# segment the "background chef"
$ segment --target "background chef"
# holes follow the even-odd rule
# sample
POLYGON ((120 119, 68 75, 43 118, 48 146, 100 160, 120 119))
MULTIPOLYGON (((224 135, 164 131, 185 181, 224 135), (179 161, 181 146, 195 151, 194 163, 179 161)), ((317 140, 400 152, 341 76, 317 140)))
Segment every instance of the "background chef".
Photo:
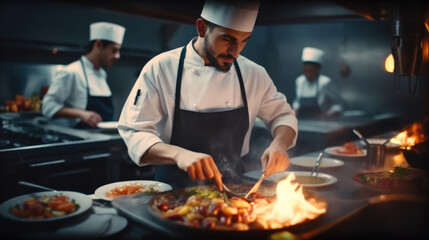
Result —
POLYGON ((106 80, 107 74, 103 68, 111 67, 115 61, 120 58, 120 50, 125 32, 125 28, 117 24, 105 22, 98 22, 90 25, 90 40, 87 53, 78 60, 71 63, 58 72, 52 82, 46 95, 44 96, 42 108, 43 114, 48 117, 53 118, 56 123, 66 126, 80 128, 96 127, 98 122, 105 121, 111 121, 113 117, 113 108, 111 96, 111 91, 106 80))
POLYGON ((262 168, 268 176, 276 172, 285 170, 289 164, 288 149, 294 146, 297 136, 297 120, 284 95, 278 92, 266 70, 243 56, 239 55, 252 33, 258 11, 259 3, 250 1, 226 1, 222 2, 206 1, 200 17, 196 22, 198 37, 194 38, 185 46, 160 54, 149 61, 143 68, 123 108, 119 121, 119 132, 127 145, 130 157, 137 165, 157 164, 155 179, 171 184, 175 188, 197 184, 196 179, 201 180, 214 179, 218 188, 222 190, 222 181, 239 182, 242 171, 240 157, 248 153, 251 130, 257 116, 265 122, 273 135, 273 140, 261 157, 262 168))
POLYGON ((324 53, 322 50, 310 47, 305 47, 302 52, 302 60, 303 74, 296 78, 296 97, 293 103, 293 107, 297 113, 298 118, 327 119, 337 117, 339 116, 343 109, 340 92, 336 84, 327 76, 320 73, 322 66, 322 60, 324 53))

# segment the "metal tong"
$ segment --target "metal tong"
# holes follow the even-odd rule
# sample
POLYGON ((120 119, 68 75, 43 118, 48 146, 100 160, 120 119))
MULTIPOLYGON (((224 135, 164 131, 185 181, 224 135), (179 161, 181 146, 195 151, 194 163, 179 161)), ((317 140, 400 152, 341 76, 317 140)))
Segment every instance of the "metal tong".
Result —
POLYGON ((310 176, 312 177, 316 177, 318 176, 320 163, 323 157, 323 152, 320 152, 317 158, 314 166, 311 172, 310 176))
POLYGON ((263 181, 265 177, 265 171, 263 171, 261 176, 254 186, 251 189, 245 196, 245 198, 248 198, 251 193, 258 192, 256 191, 260 188, 259 187, 263 181))
POLYGON ((230 189, 224 184, 223 185, 223 195, 225 202, 228 202, 228 198, 227 195, 240 198, 248 202, 249 202, 253 201, 246 196, 244 197, 236 193, 230 189))

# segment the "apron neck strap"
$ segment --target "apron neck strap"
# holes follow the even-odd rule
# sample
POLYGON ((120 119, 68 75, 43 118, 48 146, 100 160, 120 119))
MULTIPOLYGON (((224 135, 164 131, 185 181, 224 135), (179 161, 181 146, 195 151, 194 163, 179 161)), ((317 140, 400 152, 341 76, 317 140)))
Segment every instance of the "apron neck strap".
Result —
POLYGON ((89 83, 86 72, 85 66, 83 61, 82 58, 80 60, 82 68, 86 83, 87 87, 87 95, 88 95, 90 94, 89 89, 90 91, 89 87, 89 83))
POLYGON ((247 103, 247 99, 245 91, 244 84, 242 76, 241 71, 237 62, 237 60, 234 60, 234 65, 236 69, 237 75, 239 79, 240 87, 242 95, 243 103, 246 108, 247 108, 248 104, 247 103))
POLYGON ((175 112, 177 112, 180 108, 180 100, 181 82, 182 78, 184 61, 186 53, 186 46, 184 46, 181 52, 181 53, 178 66, 178 71, 176 81, 176 85, 175 104, 175 112))

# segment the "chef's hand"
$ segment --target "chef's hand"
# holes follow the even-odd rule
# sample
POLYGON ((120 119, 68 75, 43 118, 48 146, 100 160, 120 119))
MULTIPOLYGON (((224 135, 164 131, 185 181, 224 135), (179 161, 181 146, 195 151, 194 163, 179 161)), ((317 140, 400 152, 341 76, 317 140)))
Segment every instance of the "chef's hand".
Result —
POLYGON ((217 167, 212 157, 209 155, 202 153, 194 152, 190 151, 186 151, 185 153, 177 157, 176 161, 179 168, 187 172, 192 180, 196 180, 197 179, 201 181, 208 179, 214 179, 217 187, 219 191, 223 191, 222 182, 222 176, 217 167))
POLYGON ((267 177, 274 173, 285 171, 290 164, 288 153, 283 150, 275 148, 276 147, 269 146, 264 152, 261 157, 262 171, 265 171, 265 176, 267 177))
POLYGON ((102 120, 101 116, 97 113, 92 111, 83 111, 83 112, 80 118, 82 122, 86 123, 87 124, 93 128, 97 127, 97 124, 102 121, 102 120))
POLYGON ((295 137, 296 133, 291 127, 287 126, 279 126, 274 129, 274 136, 273 140, 269 146, 264 152, 261 158, 262 170, 265 171, 265 176, 267 177, 274 173, 280 172, 285 170, 290 164, 289 157, 287 153, 288 146, 290 146, 295 137))

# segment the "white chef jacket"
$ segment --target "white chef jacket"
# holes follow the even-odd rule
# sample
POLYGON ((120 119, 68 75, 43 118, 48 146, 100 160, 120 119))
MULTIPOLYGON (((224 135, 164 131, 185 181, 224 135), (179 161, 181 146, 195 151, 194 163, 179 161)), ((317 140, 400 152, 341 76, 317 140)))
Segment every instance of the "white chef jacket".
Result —
MULTIPOLYGON (((174 114, 176 81, 181 47, 173 50, 159 54, 149 61, 143 68, 122 110, 118 125, 118 129, 128 148, 130 157, 136 164, 140 163, 141 156, 153 145, 160 142, 170 143, 174 114), (140 95, 136 94, 140 91, 140 95)), ((205 66, 204 61, 193 48, 192 40, 187 46, 184 64, 181 93, 180 108, 193 111, 209 112, 224 111, 242 107, 243 103, 238 77, 234 65, 225 73, 218 70, 211 66, 205 66)), ((240 55, 237 60, 242 74, 248 103, 249 117, 249 126, 253 126, 257 115, 265 122, 272 132, 277 126, 284 125, 290 126, 297 133, 297 120, 293 110, 282 93, 278 92, 266 70, 262 67, 240 55)), ((241 154, 242 156, 248 153, 250 136, 253 127, 250 127, 246 134, 241 154)), ((296 143, 296 135, 291 148, 296 143)))
POLYGON ((318 95, 317 102, 322 112, 326 112, 330 110, 339 112, 343 111, 342 100, 339 89, 329 77, 322 74, 320 74, 317 80, 313 82, 309 82, 305 76, 306 75, 301 75, 296 78, 296 97, 292 105, 294 109, 299 109, 300 105, 299 100, 302 97, 314 97, 318 95))
MULTIPOLYGON (((56 73, 47 93, 43 98, 42 111, 45 116, 52 118, 62 107, 69 107, 82 109, 86 109, 88 97, 87 88, 87 84, 80 59, 69 64, 56 73)), ((100 96, 107 97, 112 95, 111 91, 107 83, 106 78, 107 74, 103 68, 95 69, 91 61, 82 55, 81 59, 85 65, 85 69, 88 80, 90 92, 90 96, 100 96)), ((75 126, 80 120, 79 118, 73 119, 60 118, 58 119, 53 119, 53 122, 64 126, 71 127, 75 126)))

